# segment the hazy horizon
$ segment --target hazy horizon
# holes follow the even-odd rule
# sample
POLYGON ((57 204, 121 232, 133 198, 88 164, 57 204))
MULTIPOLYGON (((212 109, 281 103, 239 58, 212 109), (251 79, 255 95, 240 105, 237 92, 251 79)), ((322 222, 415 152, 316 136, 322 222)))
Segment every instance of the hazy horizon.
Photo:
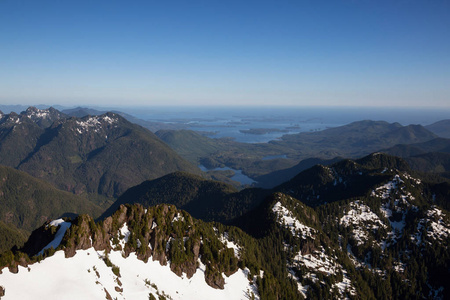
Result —
POLYGON ((100 111, 117 111, 126 113, 143 120, 156 121, 164 121, 203 120, 241 118, 249 117, 253 118, 262 117, 270 119, 270 116, 283 119, 295 119, 299 120, 320 119, 327 124, 344 125, 352 122, 365 120, 384 121, 392 123, 397 122, 405 126, 412 124, 428 125, 438 121, 445 120, 450 118, 450 108, 416 107, 389 107, 311 106, 223 106, 193 105, 187 106, 167 105, 132 106, 134 105, 115 106, 83 105, 63 106, 56 104, 13 104, 5 105, 0 103, 0 110, 4 113, 8 113, 12 111, 19 113, 26 110, 30 106, 36 107, 42 109, 53 107, 59 110, 74 109, 78 107, 92 109, 100 111))

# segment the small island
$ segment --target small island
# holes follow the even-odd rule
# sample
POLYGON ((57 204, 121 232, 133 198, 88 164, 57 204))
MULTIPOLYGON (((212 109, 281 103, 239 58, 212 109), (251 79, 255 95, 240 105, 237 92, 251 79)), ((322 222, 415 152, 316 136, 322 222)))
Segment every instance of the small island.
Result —
POLYGON ((262 135, 270 133, 277 132, 288 133, 289 131, 276 128, 253 128, 245 130, 240 130, 241 133, 248 134, 258 135, 262 135))

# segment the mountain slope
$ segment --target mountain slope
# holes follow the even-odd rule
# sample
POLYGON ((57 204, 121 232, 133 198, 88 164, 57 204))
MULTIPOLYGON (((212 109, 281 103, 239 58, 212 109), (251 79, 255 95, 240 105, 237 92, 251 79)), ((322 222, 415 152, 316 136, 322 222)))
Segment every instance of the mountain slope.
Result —
POLYGON ((356 122, 346 125, 312 133, 301 133, 293 135, 287 135, 283 136, 281 141, 272 141, 271 144, 279 146, 288 147, 300 151, 304 154, 317 157, 329 158, 333 158, 338 156, 351 158, 358 157, 398 144, 407 144, 427 141, 437 137, 436 135, 430 132, 420 125, 415 125, 403 126, 397 123, 389 123, 382 121, 370 121, 369 120, 356 122))
POLYGON ((161 139, 169 145, 173 149, 182 156, 194 163, 197 162, 200 157, 207 157, 215 152, 219 151, 221 149, 219 141, 203 136, 196 132, 189 130, 158 130, 155 134, 161 139))
POLYGON ((33 177, 23 172, 8 167, 0 166, 0 221, 14 226, 25 231, 30 232, 42 224, 46 220, 59 217, 65 215, 70 215, 84 213, 88 213, 94 216, 99 215, 102 209, 88 200, 70 193, 58 190, 48 183, 33 177))
MULTIPOLYGON (((227 290, 228 278, 244 273, 247 279, 239 277, 243 288, 233 286, 233 290, 238 290, 241 298, 254 296, 263 299, 334 299, 338 298, 377 299, 419 299, 426 298, 447 299, 450 294, 450 216, 448 199, 450 188, 447 182, 434 182, 413 172, 404 160, 381 153, 376 153, 355 161, 344 160, 326 167, 317 166, 304 171, 287 183, 272 190, 258 206, 235 219, 233 223, 255 238, 235 227, 195 220, 187 212, 178 210, 172 205, 160 205, 145 208, 139 205, 121 205, 116 212, 97 224, 89 216, 81 216, 72 221, 66 220, 52 221, 34 232, 21 251, 0 254, 0 266, 5 266, 0 277, 5 292, 20 295, 13 282, 30 284, 35 289, 32 279, 39 265, 51 266, 44 270, 52 275, 54 269, 52 259, 63 267, 73 258, 82 269, 69 269, 80 278, 87 278, 85 283, 79 283, 85 290, 122 299, 136 293, 142 297, 159 296, 165 293, 176 299, 194 295, 184 288, 186 279, 202 284, 200 290, 209 297, 205 283, 211 287, 227 290), (163 274, 170 270, 185 279, 171 278, 172 286, 168 286, 164 275, 154 277, 143 268, 163 274), (24 252, 31 255, 44 253, 30 258, 24 252), (51 247, 57 248, 55 256, 51 247)), ((252 188, 236 193, 228 186, 181 173, 175 173, 134 188, 136 193, 130 198, 145 196, 140 201, 158 202, 153 192, 164 198, 175 190, 180 197, 186 187, 186 197, 172 200, 184 205, 200 194, 210 195, 234 195, 239 208, 239 193, 251 193, 252 188)), ((220 292, 213 297, 228 297, 220 292)), ((37 288, 36 294, 48 295, 37 288)), ((51 278, 62 285, 58 278, 51 278)), ((229 208, 223 207, 225 214, 229 208)))
POLYGON ((402 157, 407 157, 433 152, 437 152, 450 153, 450 139, 441 138, 436 138, 426 142, 409 144, 399 144, 394 146, 387 149, 381 150, 383 152, 388 154, 397 156, 402 157))
POLYGON ((181 172, 176 172, 154 180, 144 182, 136 186, 129 189, 121 195, 113 205, 103 214, 102 218, 109 216, 123 204, 132 204, 137 203, 146 206, 151 206, 164 203, 176 205, 178 207, 187 211, 193 216, 208 221, 215 221, 226 222, 254 208, 262 201, 269 191, 260 189, 247 189, 239 192, 231 186, 217 181, 207 180, 195 175, 181 172))
POLYGON ((41 144, 43 139, 45 130, 39 126, 29 118, 23 115, 18 115, 13 112, 7 115, 2 115, 0 122, 0 164, 16 167, 20 164, 22 160, 28 157, 28 155, 34 151, 36 147, 41 144))
POLYGON ((446 138, 450 138, 450 120, 448 119, 446 120, 442 120, 429 125, 425 126, 426 129, 432 132, 441 137, 446 138))
POLYGON ((331 202, 365 195, 370 188, 383 181, 388 177, 382 172, 392 168, 397 168, 401 170, 410 170, 406 162, 398 158, 382 154, 373 154, 355 161, 349 160, 344 160, 328 166, 317 165, 307 170, 300 173, 289 181, 278 186, 272 190, 279 191, 291 196, 313 207, 331 202))
POLYGON ((412 169, 420 171, 433 173, 445 177, 450 178, 450 139, 438 138, 427 142, 407 145, 398 145, 381 151, 382 152, 402 157, 408 162, 412 169))
MULTIPOLYGON (((25 112, 20 115, 10 114, 3 117, 0 123, 0 163, 22 170, 36 177, 51 182, 58 188, 76 193, 100 194, 109 197, 116 197, 128 188, 145 180, 159 177, 175 171, 181 170, 196 173, 201 173, 198 169, 184 160, 148 130, 127 121, 122 117, 113 113, 109 113, 94 117, 88 116, 81 118, 58 118, 48 127, 42 128, 37 124, 45 124, 37 119, 31 119, 25 112)), ((45 112, 40 111, 40 118, 42 119, 45 112)))
POLYGON ((297 175, 303 171, 312 167, 319 164, 323 165, 327 165, 335 163, 341 160, 343 158, 336 158, 328 160, 321 159, 315 158, 309 158, 302 161, 293 167, 276 171, 263 175, 256 177, 255 180, 257 182, 256 186, 261 187, 268 188, 272 188, 281 184, 289 180, 297 175))
POLYGON ((5 224, 4 222, 0 221, 0 253, 1 253, 10 249, 15 246, 18 247, 22 247, 24 243, 25 243, 27 239, 27 235, 22 231, 18 229, 13 225, 9 223, 10 224, 5 224))
POLYGON ((270 197, 259 207, 236 220, 235 224, 261 239, 269 239, 268 244, 276 244, 279 235, 283 237, 284 266, 297 282, 299 292, 311 299, 351 298, 374 299, 397 299, 426 298, 445 299, 449 297, 450 255, 450 214, 446 209, 448 202, 449 186, 445 183, 424 182, 422 178, 412 175, 403 161, 386 155, 377 154, 369 156, 355 162, 343 161, 327 168, 319 166, 301 173, 297 179, 298 188, 291 182, 285 193, 297 194, 303 201, 279 192, 270 197), (367 183, 355 179, 356 175, 368 179, 367 183), (306 196, 317 195, 320 191, 320 199, 311 199, 306 196), (305 201, 311 204, 314 208, 305 205, 305 201), (347 188, 338 189, 339 184, 347 188))

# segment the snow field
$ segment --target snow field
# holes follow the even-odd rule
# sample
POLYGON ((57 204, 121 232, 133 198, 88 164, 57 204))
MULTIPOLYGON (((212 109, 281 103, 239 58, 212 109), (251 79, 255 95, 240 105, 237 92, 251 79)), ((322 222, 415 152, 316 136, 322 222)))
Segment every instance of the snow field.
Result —
POLYGON ((65 258, 63 251, 58 251, 52 256, 40 262, 29 266, 29 270, 23 267, 19 267, 19 272, 15 274, 11 273, 5 268, 0 276, 0 281, 5 289, 5 296, 1 299, 78 299, 104 299, 106 295, 105 288, 113 299, 148 299, 150 292, 158 299, 158 294, 164 294, 169 296, 173 299, 248 299, 252 292, 258 298, 257 290, 255 285, 251 285, 248 279, 248 270, 239 270, 229 277, 223 275, 225 280, 225 288, 221 290, 210 287, 204 280, 205 266, 201 264, 192 278, 188 279, 185 275, 179 277, 171 271, 169 265, 161 266, 158 261, 150 260, 146 263, 138 259, 134 253, 125 259, 119 251, 111 251, 108 256, 111 262, 120 269, 120 277, 116 276, 103 260, 104 252, 98 252, 91 248, 87 250, 77 250, 75 257, 65 258))

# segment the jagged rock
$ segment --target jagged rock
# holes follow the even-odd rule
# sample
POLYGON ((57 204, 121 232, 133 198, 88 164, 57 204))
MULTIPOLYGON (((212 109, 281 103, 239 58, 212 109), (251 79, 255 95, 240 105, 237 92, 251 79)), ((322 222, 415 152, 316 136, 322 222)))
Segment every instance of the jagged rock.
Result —
POLYGON ((146 247, 144 252, 140 251, 137 252, 137 258, 145 262, 149 261, 148 260, 152 255, 153 251, 148 247, 146 247))
POLYGON ((224 289, 225 281, 223 277, 220 273, 214 272, 206 272, 205 275, 205 280, 208 285, 214 288, 219 289, 224 289))
POLYGON ((182 276, 182 273, 186 273, 187 278, 191 278, 195 273, 198 266, 199 265, 195 262, 197 261, 187 261, 180 265, 171 264, 171 266, 170 267, 173 272, 179 276, 182 276))
MULTIPOLYGON (((140 205, 123 205, 111 216, 96 224, 89 215, 81 215, 71 222, 71 226, 67 228, 59 247, 63 249, 66 258, 75 256, 77 251, 93 248, 97 251, 111 252, 111 250, 120 251, 123 257, 127 257, 132 253, 136 253, 137 258, 145 262, 151 257, 153 261, 157 261, 162 265, 167 265, 170 261, 170 269, 179 276, 186 274, 187 278, 192 278, 199 266, 199 260, 202 256, 202 263, 206 265, 205 282, 213 288, 223 289, 225 282, 222 274, 232 275, 237 269, 237 263, 229 265, 230 259, 223 261, 218 259, 220 252, 229 251, 223 243, 218 241, 218 236, 200 221, 195 220, 185 212, 177 210, 175 206, 163 204, 146 209, 140 205), (208 253, 209 258, 204 258, 203 253, 208 253)), ((58 227, 44 225, 35 234, 38 241, 39 235, 46 236, 51 240, 54 236, 58 227), (51 231, 54 235, 47 235, 51 231)), ((19 259, 12 257, 12 262, 8 266, 11 272, 18 272, 18 264, 26 266, 29 257, 19 259)), ((105 289, 107 299, 109 294, 105 289)), ((118 283, 118 290, 122 284, 118 283)))

